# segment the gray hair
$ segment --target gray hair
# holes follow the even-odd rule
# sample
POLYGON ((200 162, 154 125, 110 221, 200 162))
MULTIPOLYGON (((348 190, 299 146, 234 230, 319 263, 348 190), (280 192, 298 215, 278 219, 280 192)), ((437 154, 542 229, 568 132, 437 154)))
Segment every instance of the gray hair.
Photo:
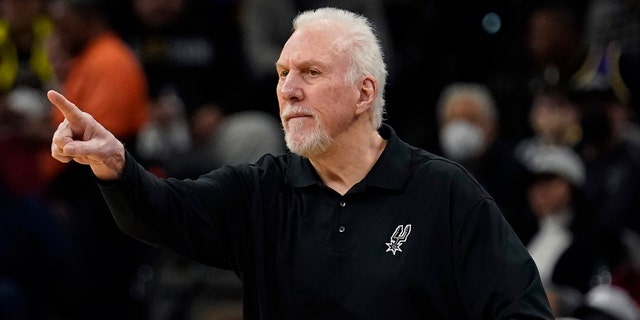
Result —
POLYGON ((485 86, 481 84, 475 83, 456 82, 448 85, 442 91, 439 99, 437 103, 437 115, 439 123, 443 123, 445 114, 445 106, 458 99, 470 99, 476 103, 492 121, 497 121, 498 117, 498 113, 496 103, 490 90, 485 86))
POLYGON ((352 67, 347 76, 348 81, 354 82, 359 78, 366 75, 372 76, 377 80, 378 86, 378 91, 372 106, 372 122, 375 128, 379 128, 382 123, 385 110, 384 89, 388 72, 383 58, 383 54, 379 39, 377 37, 373 25, 366 17, 341 9, 327 7, 306 11, 301 13, 293 20, 293 31, 303 26, 316 23, 320 21, 331 21, 346 27, 344 37, 347 42, 345 47, 348 58, 351 63, 352 67))

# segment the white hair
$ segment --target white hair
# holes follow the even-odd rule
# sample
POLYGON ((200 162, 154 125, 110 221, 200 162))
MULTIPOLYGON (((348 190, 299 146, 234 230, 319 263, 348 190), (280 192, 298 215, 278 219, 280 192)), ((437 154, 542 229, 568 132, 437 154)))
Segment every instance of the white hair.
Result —
POLYGON ((293 21, 293 29, 294 31, 303 26, 313 24, 322 21, 329 21, 345 26, 345 30, 344 38, 347 42, 344 47, 352 66, 347 75, 347 79, 352 82, 365 75, 374 77, 377 81, 378 85, 378 91, 372 106, 372 122, 375 128, 379 128, 382 123, 385 110, 384 89, 388 72, 387 71, 380 42, 375 33, 374 27, 366 17, 341 9, 327 7, 301 12, 293 21))

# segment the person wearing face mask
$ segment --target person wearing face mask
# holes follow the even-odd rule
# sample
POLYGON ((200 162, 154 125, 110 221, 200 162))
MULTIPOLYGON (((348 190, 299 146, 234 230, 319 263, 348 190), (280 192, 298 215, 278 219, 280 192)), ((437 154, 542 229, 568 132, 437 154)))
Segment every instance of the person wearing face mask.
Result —
POLYGON ((531 226, 534 217, 529 215, 523 215, 526 204, 525 192, 527 183, 527 171, 523 164, 515 160, 514 149, 514 143, 505 139, 499 135, 499 119, 495 100, 490 90, 482 84, 466 82, 456 82, 448 85, 442 90, 436 107, 439 130, 440 153, 444 156, 465 166, 479 182, 496 200, 503 210, 503 213, 523 241, 528 239, 534 231, 531 226))
POLYGON ((442 92, 438 104, 438 116, 440 128, 440 145, 445 156, 468 166, 481 157, 497 134, 497 113, 494 100, 488 89, 484 85, 473 83, 454 83, 447 86, 442 92))

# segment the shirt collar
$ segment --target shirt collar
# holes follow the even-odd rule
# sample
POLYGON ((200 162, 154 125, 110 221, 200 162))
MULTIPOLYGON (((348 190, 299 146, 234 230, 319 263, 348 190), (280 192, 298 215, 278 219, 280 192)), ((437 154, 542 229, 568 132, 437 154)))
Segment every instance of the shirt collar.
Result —
MULTIPOLYGON (((387 140, 387 144, 380 157, 374 165, 371 170, 357 186, 365 187, 370 186, 394 190, 399 189, 404 186, 410 175, 410 170, 411 154, 410 148, 406 143, 399 139, 394 130, 388 124, 383 124, 378 131, 381 136, 387 140)), ((291 154, 290 159, 286 182, 293 187, 304 187, 314 185, 321 185, 322 182, 308 159, 295 154, 291 154)))

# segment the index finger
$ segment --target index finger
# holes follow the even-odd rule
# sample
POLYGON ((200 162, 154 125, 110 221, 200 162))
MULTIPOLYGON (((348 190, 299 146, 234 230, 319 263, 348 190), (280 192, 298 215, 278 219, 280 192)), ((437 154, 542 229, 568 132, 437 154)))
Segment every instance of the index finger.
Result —
POLYGON ((55 105, 58 109, 69 122, 73 122, 78 120, 81 118, 82 112, 78 107, 67 99, 61 94, 54 90, 50 90, 47 92, 47 96, 50 102, 55 105))

